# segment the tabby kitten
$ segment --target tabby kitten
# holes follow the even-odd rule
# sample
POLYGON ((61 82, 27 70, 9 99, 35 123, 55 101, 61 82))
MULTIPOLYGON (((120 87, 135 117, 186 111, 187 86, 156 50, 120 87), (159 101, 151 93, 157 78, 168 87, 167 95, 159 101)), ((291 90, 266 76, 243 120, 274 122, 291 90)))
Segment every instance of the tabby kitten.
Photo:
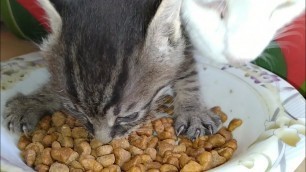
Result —
POLYGON ((220 118, 209 111, 200 97, 196 65, 189 46, 187 48, 188 40, 180 19, 181 0, 126 0, 122 1, 106 0, 54 0, 50 2, 45 0, 39 0, 40 5, 45 9, 50 23, 52 32, 44 42, 41 47, 51 75, 50 82, 37 92, 27 95, 20 94, 10 100, 6 105, 4 116, 4 123, 13 133, 30 132, 43 115, 59 110, 65 111, 82 121, 87 128, 98 138, 105 142, 128 133, 135 127, 148 118, 147 113, 156 107, 156 102, 168 89, 172 88, 175 96, 174 107, 176 120, 175 125, 178 134, 185 134, 190 138, 195 138, 201 135, 216 133, 221 123, 220 118))

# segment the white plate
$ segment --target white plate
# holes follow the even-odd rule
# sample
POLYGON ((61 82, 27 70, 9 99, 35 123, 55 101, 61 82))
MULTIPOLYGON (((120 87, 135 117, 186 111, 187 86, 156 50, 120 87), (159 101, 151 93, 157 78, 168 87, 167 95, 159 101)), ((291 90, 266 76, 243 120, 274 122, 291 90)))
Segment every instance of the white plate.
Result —
MULTIPOLYGON (((217 106, 221 106, 222 110, 229 115, 229 121, 233 118, 239 118, 243 120, 243 125, 234 131, 234 136, 238 142, 238 149, 231 160, 223 165, 213 169, 210 171, 252 171, 256 172, 271 171, 286 171, 291 172, 295 170, 305 157, 305 99, 289 84, 277 76, 257 66, 250 64, 238 68, 230 66, 214 66, 207 64, 199 66, 201 69, 201 82, 203 82, 203 87, 202 91, 207 102, 210 107, 217 106), (285 143, 296 144, 293 148, 285 143)), ((5 62, 1 62, 1 117, 3 113, 3 108, 7 100, 18 92, 28 94, 34 91, 49 79, 49 74, 44 67, 44 62, 39 53, 33 53, 5 62)), ((20 158, 19 151, 16 146, 16 138, 9 134, 5 128, 1 126, 1 170, 6 171, 32 171, 23 162, 20 158)))

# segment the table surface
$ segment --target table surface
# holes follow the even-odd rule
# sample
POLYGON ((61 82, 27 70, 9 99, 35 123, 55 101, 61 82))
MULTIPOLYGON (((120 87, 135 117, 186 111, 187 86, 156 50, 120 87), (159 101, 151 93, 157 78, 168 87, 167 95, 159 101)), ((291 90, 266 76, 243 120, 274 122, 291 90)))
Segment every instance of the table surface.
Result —
MULTIPOLYGON (((0 53, 1 61, 9 59, 13 57, 25 54, 36 51, 40 50, 39 49, 37 46, 32 43, 28 41, 22 40, 18 38, 12 34, 4 27, 2 23, 1 24, 1 46, 0 53)), ((296 172, 306 172, 305 167, 305 158, 304 160, 295 171, 296 172)))

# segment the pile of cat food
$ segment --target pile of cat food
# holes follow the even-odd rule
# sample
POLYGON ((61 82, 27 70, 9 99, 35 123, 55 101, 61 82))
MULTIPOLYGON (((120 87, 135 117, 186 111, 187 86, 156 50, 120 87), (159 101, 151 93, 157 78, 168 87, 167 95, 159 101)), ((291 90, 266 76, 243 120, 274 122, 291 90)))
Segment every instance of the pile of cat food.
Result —
MULTIPOLYGON (((60 112, 56 112, 51 116, 44 117, 39 123, 35 130, 27 137, 22 134, 17 147, 22 151, 21 154, 26 164, 31 167, 40 172, 48 171, 53 172, 80 172, 84 171, 93 172, 118 172, 122 171, 135 172, 167 172, 174 171, 191 172, 204 171, 213 168, 222 164, 229 160, 237 148, 237 142, 232 136, 231 132, 242 124, 242 120, 234 119, 229 123, 228 127, 221 128, 218 133, 210 136, 202 136, 193 141, 181 136, 177 137, 173 125, 173 119, 169 117, 161 118, 145 124, 125 138, 117 139, 105 144, 98 140, 90 137, 88 131, 75 119, 60 112)), ((227 116, 223 113, 219 107, 211 109, 221 117, 223 123, 227 120, 227 116)), ((173 112, 173 107, 165 106, 158 110, 172 114, 173 112)))

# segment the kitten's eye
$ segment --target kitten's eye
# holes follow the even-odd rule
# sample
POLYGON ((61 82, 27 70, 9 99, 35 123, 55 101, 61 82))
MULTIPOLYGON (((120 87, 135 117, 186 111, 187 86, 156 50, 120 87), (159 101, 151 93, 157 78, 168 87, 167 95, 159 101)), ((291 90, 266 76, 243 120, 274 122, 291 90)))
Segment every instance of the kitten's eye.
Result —
POLYGON ((132 114, 125 117, 119 117, 116 119, 116 123, 126 122, 130 122, 134 121, 138 118, 139 114, 140 113, 136 112, 132 114))

